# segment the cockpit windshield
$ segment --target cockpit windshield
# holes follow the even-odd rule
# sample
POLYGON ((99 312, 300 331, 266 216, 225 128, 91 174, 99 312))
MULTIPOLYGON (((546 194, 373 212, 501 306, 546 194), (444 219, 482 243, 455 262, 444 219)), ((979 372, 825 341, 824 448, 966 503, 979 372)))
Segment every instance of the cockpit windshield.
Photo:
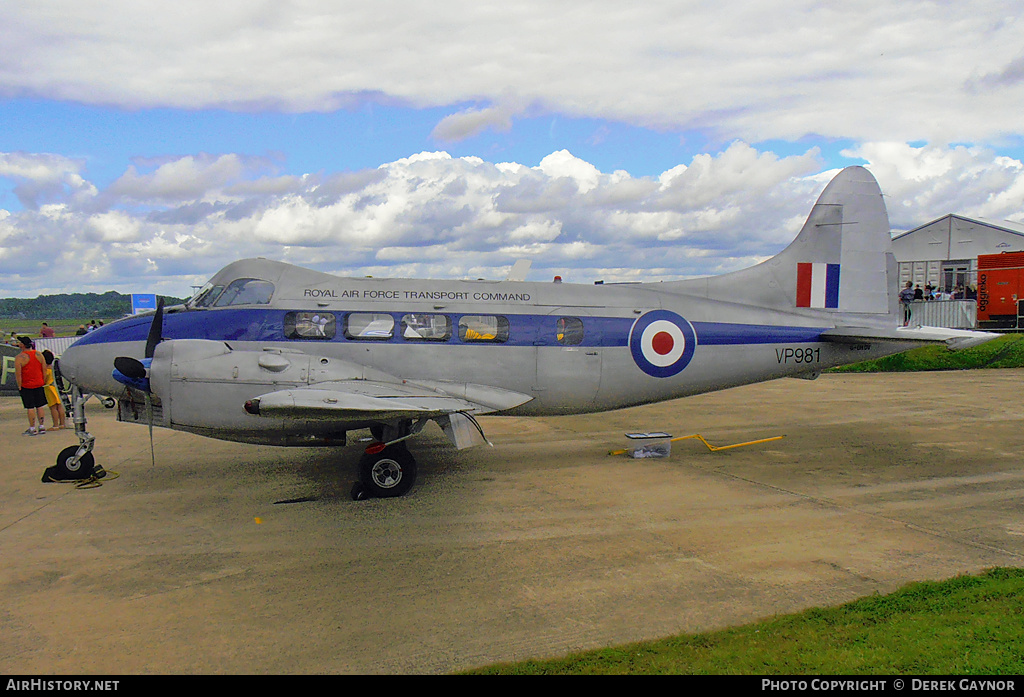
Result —
POLYGON ((225 307, 229 306, 269 304, 275 289, 274 284, 268 281, 252 278, 241 278, 233 281, 225 287, 223 284, 215 285, 209 282, 191 299, 187 302, 187 306, 191 308, 225 307))
POLYGON ((251 278, 244 278, 232 281, 217 298, 213 303, 213 307, 222 307, 240 305, 252 305, 269 304, 271 298, 275 289, 274 284, 268 281, 251 278))
POLYGON ((209 307, 224 289, 224 285, 214 285, 208 281, 185 305, 191 308, 200 308, 209 307))

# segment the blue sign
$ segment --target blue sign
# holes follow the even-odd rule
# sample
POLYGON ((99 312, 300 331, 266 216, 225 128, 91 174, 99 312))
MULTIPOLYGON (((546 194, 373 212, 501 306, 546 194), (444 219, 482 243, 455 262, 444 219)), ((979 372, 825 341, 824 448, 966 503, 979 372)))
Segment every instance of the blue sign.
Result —
POLYGON ((131 294, 132 310, 132 314, 138 314, 145 311, 156 309, 156 294, 131 294))

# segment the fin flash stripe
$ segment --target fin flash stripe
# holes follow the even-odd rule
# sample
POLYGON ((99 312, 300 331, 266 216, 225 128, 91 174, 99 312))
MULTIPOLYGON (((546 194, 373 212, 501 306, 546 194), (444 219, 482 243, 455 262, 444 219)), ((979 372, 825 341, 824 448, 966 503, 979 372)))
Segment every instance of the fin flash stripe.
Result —
POLYGON ((838 309, 840 268, 840 264, 812 263, 797 263, 796 307, 831 309, 838 309))

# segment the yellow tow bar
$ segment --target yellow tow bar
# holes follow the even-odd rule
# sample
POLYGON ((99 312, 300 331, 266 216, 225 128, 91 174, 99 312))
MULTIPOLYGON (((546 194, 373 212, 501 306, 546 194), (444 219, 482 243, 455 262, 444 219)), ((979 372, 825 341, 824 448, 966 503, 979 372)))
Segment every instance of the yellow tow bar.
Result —
MULTIPOLYGON (((768 442, 779 440, 785 436, 778 436, 723 446, 715 446, 710 444, 700 433, 681 437, 671 438, 669 442, 675 442, 690 439, 698 439, 712 452, 714 452, 768 442)), ((627 453, 630 449, 611 450, 608 455, 621 455, 627 453)))

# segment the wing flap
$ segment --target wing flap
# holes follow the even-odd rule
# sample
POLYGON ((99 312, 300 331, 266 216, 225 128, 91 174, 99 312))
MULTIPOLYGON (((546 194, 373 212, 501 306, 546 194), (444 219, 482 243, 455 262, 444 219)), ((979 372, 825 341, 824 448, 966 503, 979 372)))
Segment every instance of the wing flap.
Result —
POLYGON ((386 384, 355 381, 347 384, 323 384, 312 387, 281 390, 260 396, 258 400, 258 411, 260 415, 312 419, 370 419, 389 420, 399 418, 421 418, 461 411, 471 410, 474 406, 466 401, 422 390, 396 389, 386 384))
POLYGON ((428 418, 459 412, 482 414, 517 405, 529 400, 529 396, 484 386, 461 386, 445 384, 454 394, 442 389, 432 389, 432 385, 407 382, 389 382, 369 380, 347 380, 321 383, 309 386, 281 390, 262 395, 254 401, 259 415, 296 418, 334 420, 374 420, 385 421, 404 418, 428 418), (483 399, 477 400, 471 397, 478 396, 483 399))
POLYGON ((491 386, 471 383, 459 383, 446 381, 424 380, 409 381, 413 384, 473 403, 476 407, 473 413, 480 414, 510 409, 532 400, 532 396, 517 392, 491 386))

